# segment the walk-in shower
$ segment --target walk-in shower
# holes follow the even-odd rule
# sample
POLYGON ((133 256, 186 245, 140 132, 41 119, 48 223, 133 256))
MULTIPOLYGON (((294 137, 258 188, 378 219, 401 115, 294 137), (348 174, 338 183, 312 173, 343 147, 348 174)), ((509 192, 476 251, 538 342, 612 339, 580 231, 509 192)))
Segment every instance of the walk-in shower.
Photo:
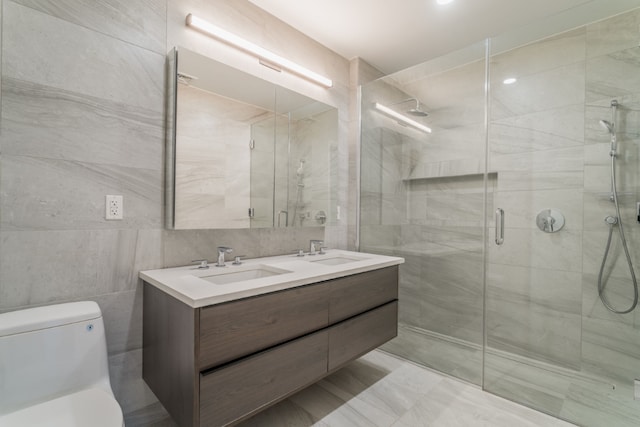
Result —
POLYGON ((610 105, 611 111, 611 121, 600 120, 600 125, 606 129, 610 136, 610 173, 611 189, 610 200, 614 203, 616 216, 607 216, 604 220, 609 229, 607 241, 598 276, 598 293, 601 300, 605 307, 611 311, 618 314, 624 314, 629 313, 635 309, 638 303, 638 286, 631 257, 629 251, 621 217, 616 178, 616 159, 618 155, 617 144, 616 116, 619 105, 617 100, 613 100, 610 105), (616 227, 624 252, 630 275, 633 292, 633 300, 630 306, 624 309, 616 309, 608 300, 605 293, 607 282, 604 273, 611 247, 612 238, 616 227))
MULTIPOLYGON (((636 221, 636 203, 640 194, 640 50, 638 45, 640 8, 623 13, 527 42, 513 34, 492 38, 362 85, 361 93, 361 143, 359 236, 360 250, 405 257, 400 269, 398 337, 383 346, 385 351, 482 387, 486 391, 586 427, 636 427, 640 425, 640 391, 634 387, 640 375, 639 299, 633 267, 640 262, 640 226, 636 221), (430 126, 430 133, 396 123, 400 115, 430 126), (424 109, 429 117, 414 117, 407 109, 424 109), (516 76, 518 81, 506 85, 504 80, 516 76)), ((619 0, 593 0, 607 10, 619 0)), ((531 28, 530 34, 542 34, 547 28, 531 28)))

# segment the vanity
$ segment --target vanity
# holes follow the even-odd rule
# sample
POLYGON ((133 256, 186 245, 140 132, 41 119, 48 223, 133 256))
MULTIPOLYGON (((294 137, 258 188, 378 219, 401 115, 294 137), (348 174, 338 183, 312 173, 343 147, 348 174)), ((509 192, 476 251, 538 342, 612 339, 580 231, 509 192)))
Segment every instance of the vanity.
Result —
MULTIPOLYGON (((143 284, 143 378, 179 426, 230 426, 301 390, 397 335, 398 265, 405 261, 400 258, 336 250, 317 254, 312 240, 309 254, 277 256, 224 264, 225 247, 219 247, 218 267, 203 261, 200 267, 189 266, 139 272, 143 284)), ((172 230, 319 227, 336 222, 340 207, 329 204, 337 198, 330 182, 338 155, 338 108, 234 68, 185 47, 175 47, 167 56, 165 227, 172 230)))
POLYGON ((143 315, 143 378, 179 426, 219 426, 232 425, 249 417, 315 382, 396 336, 398 307, 398 267, 404 260, 400 258, 330 249, 326 254, 300 256, 290 255, 248 260, 237 266, 229 262, 225 267, 198 268, 193 266, 146 271, 139 273, 144 282, 143 315))

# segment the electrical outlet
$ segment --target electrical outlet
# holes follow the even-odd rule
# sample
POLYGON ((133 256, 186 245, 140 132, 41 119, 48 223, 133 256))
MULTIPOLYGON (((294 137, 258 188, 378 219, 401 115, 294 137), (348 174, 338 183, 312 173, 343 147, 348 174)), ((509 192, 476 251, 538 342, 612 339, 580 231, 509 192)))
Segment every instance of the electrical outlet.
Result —
POLYGON ((106 198, 106 204, 105 220, 123 220, 123 195, 106 195, 105 200, 106 198))

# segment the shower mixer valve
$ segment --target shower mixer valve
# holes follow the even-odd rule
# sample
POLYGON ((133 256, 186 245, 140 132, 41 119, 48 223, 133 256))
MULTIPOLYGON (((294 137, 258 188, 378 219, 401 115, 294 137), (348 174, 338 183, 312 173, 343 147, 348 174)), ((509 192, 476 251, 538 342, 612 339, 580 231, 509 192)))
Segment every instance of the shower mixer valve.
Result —
POLYGON ((563 228, 565 221, 564 215, 560 211, 556 209, 546 209, 538 213, 536 219, 536 223, 539 229, 547 233, 554 233, 559 231, 563 228))

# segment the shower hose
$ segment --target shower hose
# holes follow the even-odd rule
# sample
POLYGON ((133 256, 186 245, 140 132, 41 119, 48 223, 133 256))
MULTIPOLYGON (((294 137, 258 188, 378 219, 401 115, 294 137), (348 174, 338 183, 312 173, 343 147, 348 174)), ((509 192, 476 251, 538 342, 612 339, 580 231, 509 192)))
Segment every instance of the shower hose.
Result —
POLYGON ((605 220, 609 228, 608 238, 598 277, 598 291, 600 299, 607 309, 618 314, 624 314, 629 313, 635 309, 638 303, 638 286, 626 240, 623 227, 618 200, 615 167, 616 154, 613 148, 610 154, 611 158, 611 172, 612 196, 616 212, 616 217, 608 216, 605 220), (605 293, 606 283, 603 279, 603 274, 607 258, 609 254, 613 234, 615 225, 618 226, 619 233, 633 285, 634 298, 630 308, 623 310, 618 310, 613 307, 606 297, 605 293))

